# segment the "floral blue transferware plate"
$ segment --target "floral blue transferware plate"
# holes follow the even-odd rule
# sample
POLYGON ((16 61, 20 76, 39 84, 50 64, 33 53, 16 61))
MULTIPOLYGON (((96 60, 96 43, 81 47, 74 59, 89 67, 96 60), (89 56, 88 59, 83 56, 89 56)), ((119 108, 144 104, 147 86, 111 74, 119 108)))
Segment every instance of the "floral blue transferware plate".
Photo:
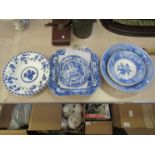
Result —
POLYGON ((98 69, 99 64, 99 61, 95 53, 93 53, 90 49, 86 48, 82 49, 69 51, 69 49, 63 49, 59 50, 53 55, 51 57, 49 61, 50 65, 50 73, 48 85, 50 90, 54 91, 54 93, 60 96, 71 95, 82 95, 87 96, 85 95, 90 95, 99 87, 100 83, 99 68, 98 69), (90 55, 90 62, 87 61, 84 57, 84 55, 88 55, 86 54, 90 55), (60 57, 64 57, 61 60, 60 62, 60 57), (80 55, 79 53, 81 53, 81 57, 80 55))
POLYGON ((126 92, 136 92, 142 90, 147 86, 148 86, 152 79, 153 79, 154 71, 153 64, 149 55, 141 48, 134 45, 128 44, 124 43, 126 44, 118 44, 113 46, 106 51, 102 58, 100 63, 100 67, 102 75, 107 82, 113 87, 121 91, 126 92), (113 81, 109 76, 107 69, 107 65, 110 58, 115 52, 119 52, 122 51, 127 51, 135 54, 139 56, 143 61, 145 65, 146 71, 145 75, 142 81, 134 85, 130 86, 123 86, 113 81))
POLYGON ((40 53, 36 52, 27 51, 20 54, 19 54, 11 59, 6 66, 3 72, 3 80, 5 85, 8 90, 17 95, 30 96, 31 96, 42 90, 47 84, 49 76, 50 70, 49 63, 47 59, 42 55, 40 53))
POLYGON ((142 59, 137 55, 133 53, 126 51, 120 51, 122 52, 117 52, 113 54, 110 58, 108 62, 107 69, 108 73, 112 80, 121 85, 128 86, 136 84, 143 80, 143 79, 145 75, 146 70, 145 65, 142 59))

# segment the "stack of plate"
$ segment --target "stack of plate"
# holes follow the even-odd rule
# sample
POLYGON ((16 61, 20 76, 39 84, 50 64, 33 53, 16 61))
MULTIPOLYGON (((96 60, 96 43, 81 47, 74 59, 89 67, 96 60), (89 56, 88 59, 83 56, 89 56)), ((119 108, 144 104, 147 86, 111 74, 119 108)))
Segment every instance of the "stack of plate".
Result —
POLYGON ((110 85, 119 90, 126 92, 136 92, 142 90, 151 82, 153 75, 153 64, 148 54, 141 48, 134 45, 128 44, 117 44, 108 49, 103 56, 100 64, 101 72, 104 78, 110 85))
POLYGON ((51 56, 49 63, 50 63, 50 73, 48 85, 51 90, 56 94, 61 96, 66 95, 89 95, 93 93, 100 84, 99 69, 98 70, 99 61, 95 53, 93 53, 90 49, 86 48, 82 49, 78 49, 76 50, 68 49, 64 49, 58 50, 55 54, 51 56))

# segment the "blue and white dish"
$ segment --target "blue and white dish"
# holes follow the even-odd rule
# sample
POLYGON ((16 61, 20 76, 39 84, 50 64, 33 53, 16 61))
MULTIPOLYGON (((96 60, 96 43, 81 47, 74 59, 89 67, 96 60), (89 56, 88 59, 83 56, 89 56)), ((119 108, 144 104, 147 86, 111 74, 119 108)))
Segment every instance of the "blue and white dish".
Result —
POLYGON ((61 82, 65 85, 70 87, 75 86, 73 87, 78 87, 84 84, 88 79, 90 75, 90 70, 89 65, 87 61, 81 57, 76 55, 73 55, 65 57, 62 61, 58 66, 58 75, 61 82))
POLYGON ((100 63, 100 67, 102 75, 107 82, 113 87, 121 91, 126 92, 137 92, 142 90, 151 83, 154 74, 153 73, 153 64, 151 59, 149 55, 141 48, 131 44, 128 44, 124 43, 126 44, 117 44, 113 46, 107 50, 106 51, 102 58, 100 63), (142 81, 134 85, 130 86, 124 86, 120 85, 112 80, 109 76, 107 69, 107 65, 110 58, 115 52, 119 52, 121 51, 127 51, 135 54, 139 56, 143 61, 145 65, 146 71, 145 75, 142 81))
POLYGON ((12 58, 8 63, 4 69, 3 74, 3 80, 5 85, 8 90, 14 94, 19 95, 27 96, 31 96, 41 91, 47 84, 50 72, 50 69, 48 60, 41 54, 37 52, 26 51, 12 58))
POLYGON ((50 73, 48 85, 50 90, 54 91, 55 94, 60 96, 71 95, 81 95, 85 96, 90 95, 99 87, 100 83, 99 68, 98 69, 99 64, 99 60, 95 53, 93 53, 90 49, 86 48, 78 50, 75 53, 82 51, 83 55, 87 53, 91 55, 91 57, 89 65, 84 61, 82 55, 80 59, 77 55, 66 56, 65 58, 65 54, 69 51, 66 49, 61 49, 51 56, 49 61, 50 67, 50 73), (73 76, 76 78, 71 79, 71 83, 69 79, 71 75, 67 73, 63 73, 65 72, 65 70, 70 72, 72 69, 68 69, 67 67, 73 67, 73 76), (59 58, 64 55, 64 58, 59 63, 59 58), (58 82, 61 81, 65 87, 61 87, 63 86, 58 82), (85 87, 80 86, 84 83, 85 87), (77 77, 74 76, 77 74, 77 77))
POLYGON ((137 55, 133 53, 126 51, 121 51, 113 54, 110 58, 108 62, 107 69, 108 73, 112 80, 121 85, 128 86, 134 85, 138 83, 143 80, 143 79, 145 75, 146 70, 145 65, 142 59, 137 55))

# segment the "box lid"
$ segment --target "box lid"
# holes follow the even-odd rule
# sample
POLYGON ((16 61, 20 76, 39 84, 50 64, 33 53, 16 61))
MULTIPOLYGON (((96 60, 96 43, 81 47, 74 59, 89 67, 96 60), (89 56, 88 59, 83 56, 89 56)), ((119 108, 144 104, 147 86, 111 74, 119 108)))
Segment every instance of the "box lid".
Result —
POLYGON ((62 111, 62 105, 60 104, 35 104, 32 106, 32 110, 31 113, 29 126, 28 130, 60 130, 61 128, 62 111))
POLYGON ((98 134, 102 135, 101 134, 105 135, 109 135, 112 134, 112 121, 86 121, 85 124, 85 134, 98 134))

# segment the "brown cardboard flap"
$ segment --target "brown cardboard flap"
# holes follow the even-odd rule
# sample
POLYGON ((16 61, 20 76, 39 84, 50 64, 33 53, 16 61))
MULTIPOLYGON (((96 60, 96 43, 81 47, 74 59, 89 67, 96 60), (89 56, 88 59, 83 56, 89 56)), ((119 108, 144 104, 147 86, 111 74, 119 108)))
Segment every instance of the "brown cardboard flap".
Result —
POLYGON ((155 105, 153 104, 142 104, 138 103, 140 104, 122 104, 112 105, 112 110, 114 126, 116 127, 125 128, 154 128, 155 126, 155 105))
POLYGON ((145 128, 145 124, 143 116, 143 112, 142 107, 140 104, 121 104, 120 106, 119 104, 119 109, 121 121, 121 126, 124 128, 145 128))
POLYGON ((112 104, 112 109, 111 107, 112 114, 113 126, 115 127, 119 127, 117 128, 121 127, 120 116, 119 109, 119 105, 117 104, 112 104))
POLYGON ((85 134, 92 134, 107 135, 111 135, 112 133, 112 121, 86 121, 85 124, 85 134))
POLYGON ((153 111, 152 106, 151 104, 143 104, 141 105, 142 107, 144 120, 146 128, 154 128, 154 125, 155 121, 154 123, 155 118, 154 120, 154 115, 153 111))
POLYGON ((155 129, 154 128, 150 129, 144 128, 127 128, 124 130, 128 133, 126 134, 133 135, 155 135, 155 129))
POLYGON ((27 135, 27 131, 25 130, 0 130, 0 135, 27 135))
POLYGON ((62 105, 60 104, 34 104, 33 106, 32 104, 32 109, 30 118, 29 129, 27 130, 60 130, 61 128, 62 111, 62 105))
POLYGON ((5 129, 9 128, 11 120, 13 110, 15 105, 11 104, 6 104, 8 105, 3 105, 0 117, 0 129, 2 129, 7 128, 5 129))
POLYGON ((155 128, 155 104, 151 104, 152 108, 152 119, 153 125, 155 128))

